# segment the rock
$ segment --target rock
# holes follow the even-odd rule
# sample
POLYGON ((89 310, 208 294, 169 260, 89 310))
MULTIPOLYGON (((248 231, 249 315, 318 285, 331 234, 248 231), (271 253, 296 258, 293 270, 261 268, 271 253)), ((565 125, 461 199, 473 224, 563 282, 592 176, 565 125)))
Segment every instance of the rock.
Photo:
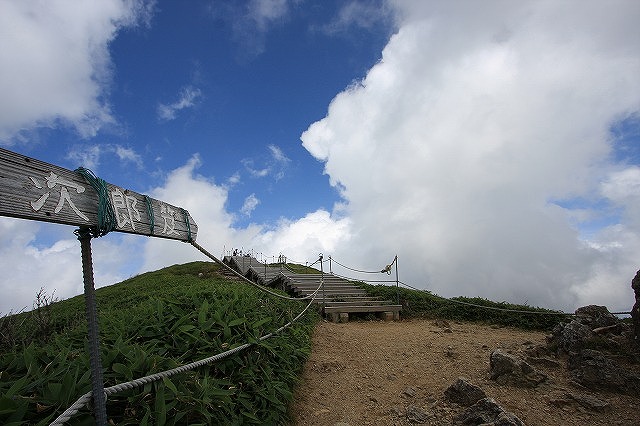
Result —
POLYGON ((562 367, 561 363, 553 359, 546 357, 533 357, 530 356, 526 357, 526 362, 538 366, 552 368, 560 368, 562 367))
POLYGON ((403 395, 410 397, 414 397, 416 394, 416 389, 412 387, 408 387, 403 391, 403 395))
POLYGON ((635 396, 640 394, 640 376, 629 370, 622 368, 613 361, 604 356, 601 352, 589 349, 585 349, 578 354, 571 356, 568 360, 568 367, 571 378, 580 384, 588 388, 595 389, 604 389, 635 396))
POLYGON ((623 327, 619 324, 615 324, 609 326, 599 327, 592 330, 595 334, 606 334, 611 333, 620 334, 620 331, 621 333, 623 327))
POLYGON ((545 374, 535 369, 524 360, 514 355, 506 353, 499 349, 495 349, 490 356, 490 379, 495 380, 500 384, 512 384, 517 386, 534 387, 545 381, 547 378, 545 374))
POLYGON ((479 387, 471 383, 461 376, 453 384, 446 389, 444 393, 446 398, 450 401, 467 407, 474 404, 478 401, 487 397, 484 391, 479 387))
POLYGON ((454 425, 471 426, 481 425, 504 426, 524 426, 524 423, 512 413, 506 412, 493 398, 484 398, 468 408, 462 413, 454 417, 453 422, 454 425))
POLYGON ((567 394, 568 397, 576 401, 582 406, 586 408, 591 411, 598 412, 607 412, 611 410, 611 407, 609 403, 592 396, 584 394, 567 394))
POLYGON ((393 407, 392 408, 390 411, 393 415, 394 414, 399 417, 404 416, 405 412, 403 407, 398 405, 393 407))
POLYGON ((450 346, 448 346, 444 353, 446 357, 452 358, 456 358, 458 357, 458 353, 450 346))
POLYGON ((542 344, 531 344, 533 345, 529 345, 525 348, 525 352, 528 356, 537 358, 544 357, 550 355, 551 355, 551 353, 546 345, 542 344))
POLYGON ((575 320, 568 323, 556 325, 552 331, 552 336, 548 342, 548 346, 555 346, 559 354, 565 353, 569 354, 578 352, 582 350, 587 342, 591 341, 595 336, 590 326, 584 324, 576 320, 575 320))
POLYGON ((441 319, 436 319, 433 325, 437 326, 437 327, 445 329, 448 328, 450 329, 450 325, 447 320, 441 319))
POLYGON ((430 417, 428 412, 416 406, 411 405, 406 408, 406 417, 409 422, 416 423, 420 424, 428 422, 430 417))
POLYGON ((608 310, 605 306, 591 305, 578 308, 575 312, 578 321, 593 328, 605 327, 617 324, 619 320, 612 314, 608 310))
POLYGON ((612 409, 609 403, 592 396, 584 394, 579 394, 565 393, 563 397, 549 400, 548 403, 558 407, 563 407, 569 405, 575 405, 577 404, 584 409, 595 412, 608 412, 612 409))

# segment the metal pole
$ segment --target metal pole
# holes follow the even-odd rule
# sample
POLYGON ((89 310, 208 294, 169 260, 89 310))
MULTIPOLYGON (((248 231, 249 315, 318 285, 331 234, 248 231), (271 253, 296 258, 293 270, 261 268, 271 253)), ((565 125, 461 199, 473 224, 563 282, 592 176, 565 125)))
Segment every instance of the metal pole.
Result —
POLYGON ((399 297, 399 286, 398 269, 397 254, 394 259, 395 265, 396 280, 397 296, 397 304, 400 304, 399 297))
POLYGON ((329 258, 330 274, 332 274, 332 261, 331 263, 332 258, 330 254, 329 258))
POLYGON ((98 327, 97 312, 93 271, 91 247, 91 236, 88 228, 84 227, 75 232, 81 244, 81 251, 84 285, 84 289, 86 312, 88 327, 88 337, 92 383, 92 394, 95 412, 96 424, 100 426, 104 426, 107 424, 106 403, 106 397, 104 391, 104 386, 101 360, 100 355, 99 332, 98 327))
POLYGON ((323 257, 322 252, 319 256, 320 265, 321 269, 321 284, 323 296, 323 314, 325 314, 324 310, 325 308, 325 303, 326 299, 325 292, 324 279, 323 264, 323 260, 322 262, 323 257))

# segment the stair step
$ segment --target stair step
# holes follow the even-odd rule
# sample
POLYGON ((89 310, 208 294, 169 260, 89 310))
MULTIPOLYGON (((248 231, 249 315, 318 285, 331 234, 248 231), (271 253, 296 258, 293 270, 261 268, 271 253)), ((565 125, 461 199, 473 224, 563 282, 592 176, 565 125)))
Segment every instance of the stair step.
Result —
POLYGON ((387 300, 376 300, 366 301, 362 300, 346 301, 337 301, 339 302, 329 300, 325 302, 326 306, 336 307, 355 306, 369 306, 392 305, 394 302, 387 300))
POLYGON ((402 309, 402 305, 391 305, 369 306, 363 306, 326 306, 324 309, 325 313, 356 312, 398 312, 402 309))

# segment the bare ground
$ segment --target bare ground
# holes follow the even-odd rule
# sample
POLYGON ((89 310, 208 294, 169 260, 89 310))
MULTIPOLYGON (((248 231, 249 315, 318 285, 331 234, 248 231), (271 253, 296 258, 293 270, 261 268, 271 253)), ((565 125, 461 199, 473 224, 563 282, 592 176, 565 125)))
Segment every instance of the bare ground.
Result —
POLYGON ((570 380, 563 359, 558 366, 535 366, 549 376, 548 382, 532 389, 500 385, 488 378, 489 356, 494 349, 501 348, 516 354, 529 346, 545 343, 545 333, 469 323, 451 322, 449 330, 432 320, 410 320, 401 322, 355 321, 340 324, 327 322, 320 322, 314 331, 312 352, 304 368, 303 378, 295 393, 291 411, 294 425, 404 425, 415 424, 414 412, 416 408, 429 414, 429 419, 424 423, 433 425, 450 424, 455 415, 462 412, 465 408, 445 400, 444 391, 459 377, 464 377, 479 386, 505 409, 513 413, 527 425, 565 425, 570 426, 597 425, 640 425, 640 396, 635 397, 606 392, 594 392, 583 388, 570 380), (595 412, 567 399, 567 393, 593 396, 610 404, 608 412, 595 412))

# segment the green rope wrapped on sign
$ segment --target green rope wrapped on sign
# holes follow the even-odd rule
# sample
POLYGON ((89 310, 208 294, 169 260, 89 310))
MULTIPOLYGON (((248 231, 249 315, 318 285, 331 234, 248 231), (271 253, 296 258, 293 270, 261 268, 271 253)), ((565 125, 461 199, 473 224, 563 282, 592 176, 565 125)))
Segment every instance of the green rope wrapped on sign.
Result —
POLYGON ((147 212, 149 219, 150 235, 154 236, 154 214, 152 205, 150 197, 146 195, 144 195, 144 199, 146 204, 147 210, 147 212))
POLYGON ((189 243, 193 242, 193 238, 192 237, 188 211, 184 210, 186 209, 180 208, 181 211, 184 217, 186 227, 188 235, 187 236, 187 240, 189 243))
POLYGON ((90 185, 95 189, 98 195, 98 226, 90 228, 91 235, 93 238, 103 236, 116 228, 116 216, 110 201, 107 185, 106 181, 96 176, 91 170, 81 167, 75 170, 75 171, 85 178, 90 185))

